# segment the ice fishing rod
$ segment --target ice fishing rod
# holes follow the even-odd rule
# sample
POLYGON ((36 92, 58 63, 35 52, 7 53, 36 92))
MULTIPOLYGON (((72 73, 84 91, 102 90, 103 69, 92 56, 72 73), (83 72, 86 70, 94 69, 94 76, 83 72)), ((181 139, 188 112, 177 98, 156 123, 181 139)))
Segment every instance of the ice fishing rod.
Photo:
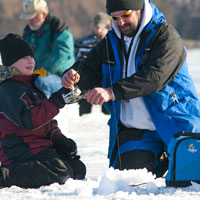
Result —
POLYGON ((77 69, 75 75, 74 74, 75 77, 73 81, 74 81, 74 85, 72 87, 70 92, 66 94, 64 94, 62 95, 64 100, 66 104, 70 104, 79 102, 82 99, 86 99, 86 97, 88 93, 91 90, 83 90, 81 91, 78 86, 77 83, 75 83, 78 73, 80 76, 83 66, 83 65, 87 57, 87 55, 90 49, 92 48, 91 45, 86 46, 88 47, 86 52, 85 53, 82 57, 79 64, 77 69))
MULTIPOLYGON (((76 45, 77 47, 82 48, 84 47, 87 50, 83 52, 85 53, 84 54, 81 59, 75 74, 74 83, 74 84, 71 89, 71 91, 67 94, 63 94, 63 98, 64 98, 66 103, 68 104, 75 103, 81 100, 82 99, 86 99, 86 97, 88 93, 90 90, 83 90, 81 91, 78 86, 77 83, 75 83, 78 74, 80 75, 84 65, 85 60, 87 59, 87 55, 92 48, 96 46, 96 42, 94 46, 94 42, 91 44, 87 44, 89 45, 84 44, 80 44, 76 45)), ((94 35, 94 38, 97 43, 97 37, 98 36, 94 35)))
MULTIPOLYGON (((96 46, 96 43, 94 45, 94 41, 92 44, 75 44, 75 47, 78 47, 79 49, 83 48, 87 50, 85 51, 84 52, 84 53, 78 67, 77 72, 78 73, 80 74, 83 67, 83 65, 87 57, 87 55, 90 51, 92 48, 96 46)), ((95 39, 95 42, 97 39, 97 35, 96 37, 95 34, 93 39, 95 39)))

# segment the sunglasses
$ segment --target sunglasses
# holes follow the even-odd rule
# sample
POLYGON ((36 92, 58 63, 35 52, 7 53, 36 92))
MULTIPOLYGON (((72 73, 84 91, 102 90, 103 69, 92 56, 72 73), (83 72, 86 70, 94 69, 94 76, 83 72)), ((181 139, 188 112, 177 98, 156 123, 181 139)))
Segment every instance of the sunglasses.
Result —
POLYGON ((110 18, 113 20, 118 20, 120 18, 124 19, 125 18, 129 17, 131 15, 132 11, 133 10, 130 10, 126 11, 119 15, 118 16, 114 16, 110 15, 110 18))

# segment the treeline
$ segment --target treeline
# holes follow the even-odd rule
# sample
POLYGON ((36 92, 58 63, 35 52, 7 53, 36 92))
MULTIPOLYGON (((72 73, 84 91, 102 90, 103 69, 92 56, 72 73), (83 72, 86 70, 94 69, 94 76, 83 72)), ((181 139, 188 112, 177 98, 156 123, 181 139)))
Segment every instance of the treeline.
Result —
POLYGON ((153 0, 153 1, 164 13, 166 18, 179 32, 184 39, 189 39, 200 40, 200 24, 199 26, 200 18, 200 0, 153 0))
MULTIPOLYGON (((75 39, 91 32, 93 18, 97 12, 105 11, 105 0, 48 0, 51 12, 65 21, 69 24, 74 35, 75 39)), ((200 0, 152 0, 163 12, 168 22, 172 24, 178 31, 184 39, 200 40, 200 27, 199 23, 200 19, 200 0)), ((9 32, 21 33, 25 25, 25 21, 19 19, 19 15, 22 9, 23 0, 0 0, 0 38, 9 32)))

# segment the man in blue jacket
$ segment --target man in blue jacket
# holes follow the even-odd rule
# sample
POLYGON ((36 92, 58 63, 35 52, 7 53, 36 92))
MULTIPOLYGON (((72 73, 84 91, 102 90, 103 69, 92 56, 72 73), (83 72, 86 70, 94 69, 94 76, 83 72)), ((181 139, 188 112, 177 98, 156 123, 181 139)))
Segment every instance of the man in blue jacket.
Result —
POLYGON ((48 97, 55 91, 61 87, 61 81, 60 76, 62 75, 63 71, 70 67, 74 63, 75 59, 74 52, 74 45, 73 36, 69 29, 68 25, 67 25, 54 16, 50 14, 46 0, 25 0, 23 10, 20 16, 21 19, 27 20, 28 25, 24 28, 23 37, 31 46, 34 49, 35 53, 36 68, 34 73, 39 73, 41 77, 36 82, 39 87, 45 92, 48 97))
POLYGON ((75 81, 81 90, 90 89, 86 97, 88 102, 96 105, 100 105, 104 104, 111 113, 111 117, 108 123, 110 127, 109 148, 108 156, 110 160, 110 165, 116 169, 131 169, 146 168, 158 177, 162 176, 167 168, 167 161, 163 166, 160 157, 165 150, 174 134, 184 131, 196 133, 200 131, 200 102, 192 80, 188 72, 188 68, 186 60, 186 52, 181 38, 177 32, 171 25, 167 23, 163 15, 153 3, 149 0, 106 0, 106 8, 108 13, 112 19, 112 31, 109 31, 106 37, 97 46, 92 49, 83 65, 76 63, 63 75, 62 82, 66 88, 71 88, 75 81))

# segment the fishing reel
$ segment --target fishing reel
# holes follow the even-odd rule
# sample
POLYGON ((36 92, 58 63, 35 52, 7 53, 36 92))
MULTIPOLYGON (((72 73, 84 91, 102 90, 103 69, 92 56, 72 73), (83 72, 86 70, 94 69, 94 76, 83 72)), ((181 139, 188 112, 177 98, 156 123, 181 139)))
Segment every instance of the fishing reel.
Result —
POLYGON ((71 104, 79 102, 82 99, 86 99, 87 93, 90 91, 88 90, 81 91, 76 84, 75 86, 73 86, 70 92, 66 94, 63 94, 62 96, 66 104, 71 104))

